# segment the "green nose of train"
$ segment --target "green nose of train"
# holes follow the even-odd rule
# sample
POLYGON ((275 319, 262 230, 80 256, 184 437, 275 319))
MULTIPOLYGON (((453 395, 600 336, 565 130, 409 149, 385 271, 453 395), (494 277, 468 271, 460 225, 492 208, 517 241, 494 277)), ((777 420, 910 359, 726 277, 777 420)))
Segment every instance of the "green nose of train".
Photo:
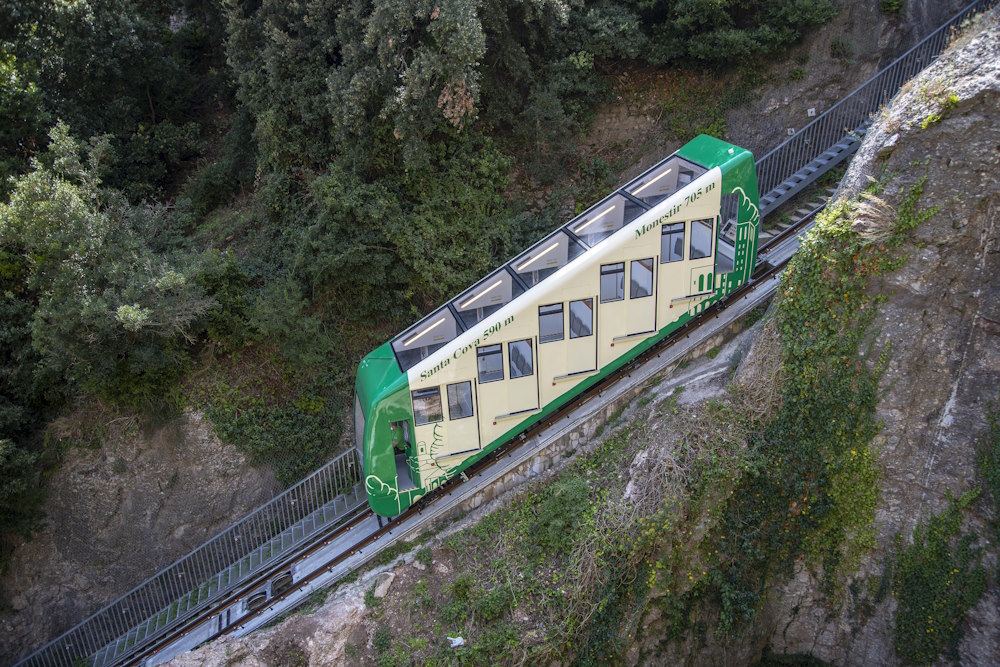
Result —
POLYGON ((567 223, 360 361, 356 383, 355 434, 371 508, 381 516, 393 516, 622 366, 749 279, 754 267, 760 217, 754 159, 748 151, 703 134, 567 223))

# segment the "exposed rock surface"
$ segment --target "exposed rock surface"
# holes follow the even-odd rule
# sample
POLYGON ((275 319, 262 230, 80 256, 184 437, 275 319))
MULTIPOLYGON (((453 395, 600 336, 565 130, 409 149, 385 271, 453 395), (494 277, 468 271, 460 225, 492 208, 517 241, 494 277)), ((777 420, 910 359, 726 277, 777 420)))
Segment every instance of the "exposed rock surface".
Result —
MULTIPOLYGON (((983 22, 983 29, 960 39, 951 51, 917 77, 876 121, 844 180, 843 195, 855 194, 883 173, 892 175, 884 197, 896 205, 902 198, 898 191, 927 176, 920 208, 940 206, 941 211, 917 228, 903 250, 908 256, 904 266, 871 288, 886 297, 876 324, 875 349, 890 349, 877 415, 884 425, 878 443, 885 476, 876 520, 880 549, 862 570, 877 575, 897 533, 908 536, 917 522, 945 508, 949 491, 956 496, 977 485, 976 442, 985 433, 988 404, 1000 397, 1000 13, 993 11, 983 22)), ((837 665, 895 664, 891 596, 865 624, 851 618, 847 609, 831 611, 816 594, 817 583, 803 570, 774 598, 772 646, 776 652, 807 653, 837 665)), ((961 664, 1000 664, 1000 596, 994 586, 969 614, 966 632, 959 649, 961 664)), ((973 505, 972 525, 983 536, 984 504, 973 505)))
MULTIPOLYGON (((758 73, 766 79, 762 94, 756 91, 742 96, 725 116, 727 139, 760 155, 787 139, 787 129, 800 129, 820 114, 966 6, 970 0, 908 0, 899 15, 881 12, 879 0, 845 0, 837 3, 840 12, 827 24, 817 29, 791 50, 791 57, 772 64, 762 63, 758 73)), ((632 164, 626 175, 636 175, 681 145, 669 130, 669 119, 664 112, 664 104, 670 97, 684 93, 675 89, 675 83, 667 74, 625 71, 616 74, 619 99, 599 108, 594 122, 580 148, 589 155, 632 164)), ((723 89, 718 95, 732 95, 733 91, 723 89)))
POLYGON ((793 48, 791 60, 771 66, 761 72, 769 81, 766 92, 762 97, 750 96, 727 115, 728 139, 760 155, 787 138, 787 129, 799 130, 904 52, 970 3, 966 0, 908 0, 900 14, 887 14, 881 11, 879 0, 838 1, 840 11, 831 23, 805 39, 801 45, 793 48))
POLYGON ((230 667, 275 667, 287 665, 309 665, 313 667, 338 666, 352 663, 347 654, 349 638, 362 632, 366 612, 365 593, 375 585, 391 583, 395 575, 383 571, 378 573, 372 572, 352 583, 341 585, 319 609, 311 613, 298 613, 267 629, 256 632, 246 637, 224 636, 197 649, 180 655, 167 663, 167 667, 199 667, 203 665, 226 665, 230 667))
POLYGON ((0 584, 4 603, 0 610, 0 663, 5 664, 66 629, 124 593, 272 496, 279 488, 272 474, 249 466, 233 446, 221 444, 202 415, 188 410, 179 418, 151 432, 131 435, 112 448, 71 450, 48 484, 47 520, 43 530, 16 549, 0 584))

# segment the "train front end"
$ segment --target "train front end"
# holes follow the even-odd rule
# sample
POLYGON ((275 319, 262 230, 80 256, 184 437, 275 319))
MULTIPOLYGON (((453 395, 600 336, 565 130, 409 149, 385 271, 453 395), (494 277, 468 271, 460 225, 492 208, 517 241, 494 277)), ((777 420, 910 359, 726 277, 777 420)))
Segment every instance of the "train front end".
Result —
POLYGON ((409 441, 413 430, 413 419, 407 375, 401 371, 389 342, 373 351, 360 362, 355 387, 354 424, 355 442, 363 469, 364 480, 370 506, 379 515, 389 517, 399 514, 422 495, 417 467, 411 457, 412 447, 409 441))

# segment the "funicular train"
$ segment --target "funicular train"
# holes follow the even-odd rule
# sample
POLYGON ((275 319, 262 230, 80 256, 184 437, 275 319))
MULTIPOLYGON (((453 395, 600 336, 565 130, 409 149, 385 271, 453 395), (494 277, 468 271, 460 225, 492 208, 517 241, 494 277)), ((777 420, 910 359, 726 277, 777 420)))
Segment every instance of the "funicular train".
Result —
POLYGON ((748 151, 703 134, 585 211, 366 357, 360 362, 355 389, 355 433, 370 506, 380 516, 393 516, 632 359, 748 280, 754 269, 759 224, 758 193, 753 157, 748 151))

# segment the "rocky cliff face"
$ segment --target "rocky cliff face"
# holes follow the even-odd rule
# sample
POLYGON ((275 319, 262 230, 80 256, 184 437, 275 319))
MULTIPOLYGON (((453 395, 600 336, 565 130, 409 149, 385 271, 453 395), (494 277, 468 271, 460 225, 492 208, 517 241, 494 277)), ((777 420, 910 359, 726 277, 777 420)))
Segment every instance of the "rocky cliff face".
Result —
POLYGON ((969 4, 967 0, 908 0, 898 14, 887 14, 880 10, 880 0, 853 0, 838 3, 840 12, 828 25, 793 48, 789 60, 770 66, 760 72, 768 81, 767 92, 760 97, 750 96, 727 114, 728 139, 751 150, 758 156, 787 138, 787 129, 799 130, 912 46, 969 4))
POLYGON ((49 482, 46 526, 31 540, 18 547, 0 583, 5 606, 0 612, 0 663, 8 664, 31 648, 65 630, 124 593, 272 496, 279 488, 271 473, 250 467, 236 448, 221 443, 201 415, 188 411, 178 419, 145 433, 126 428, 126 435, 110 447, 72 450, 49 482))
MULTIPOLYGON (((897 534, 909 537, 915 524, 946 507, 949 492, 956 496, 978 484, 976 443, 987 429, 988 405, 1000 398, 1000 15, 995 10, 949 52, 910 83, 875 122, 843 183, 841 197, 859 193, 874 178, 889 178, 885 197, 898 203, 900 188, 909 188, 926 175, 921 207, 941 207, 939 212, 916 229, 903 249, 908 258, 903 266, 871 286, 871 290, 886 297, 876 324, 875 348, 891 351, 877 414, 883 426, 878 442, 885 477, 876 521, 880 547, 858 574, 879 575, 897 534)), ((866 623, 852 616, 848 602, 842 609, 831 609, 817 596, 817 583, 804 570, 774 596, 769 611, 770 642, 775 652, 808 653, 836 665, 894 664, 893 637, 895 602, 891 597, 879 605, 866 623)), ((959 648, 960 664, 1000 664, 1000 595, 994 585, 967 617, 968 627, 959 648)), ((978 535, 986 535, 986 503, 974 504, 970 520, 978 535)))

